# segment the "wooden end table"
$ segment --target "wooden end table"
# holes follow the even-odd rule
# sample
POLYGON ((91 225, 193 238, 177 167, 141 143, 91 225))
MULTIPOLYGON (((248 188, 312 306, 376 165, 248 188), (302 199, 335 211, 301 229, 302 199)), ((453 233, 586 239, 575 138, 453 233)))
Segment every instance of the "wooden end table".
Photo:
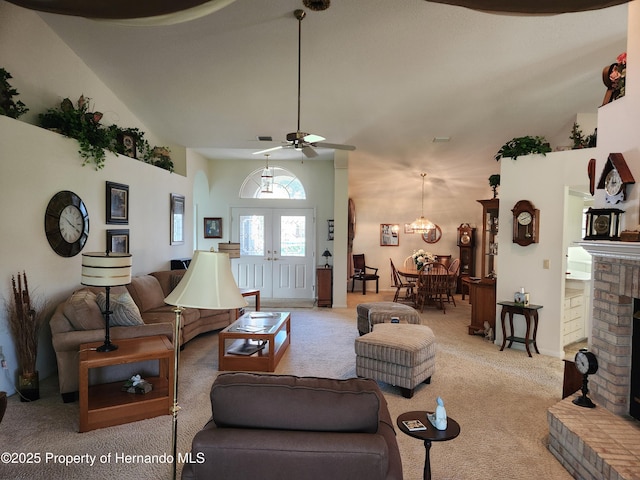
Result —
MULTIPOLYGON (((260 311, 260 290, 253 288, 246 288, 244 289, 240 289, 240 292, 243 297, 247 297, 254 296, 255 298, 255 311, 260 311)), ((236 314, 235 316, 236 320, 245 313, 245 308, 235 308, 236 314)))
POLYGON ((250 312, 245 314, 218 334, 219 346, 219 371, 233 370, 273 372, 290 344, 290 312, 250 312))
POLYGON ((80 432, 122 424, 171 413, 173 403, 174 351, 172 342, 165 336, 152 336, 117 340, 118 349, 108 352, 98 352, 94 350, 104 342, 95 342, 80 345, 79 364, 79 382, 80 432), (129 393, 121 390, 126 380, 105 384, 89 385, 89 369, 130 363, 143 362, 148 360, 158 360, 159 368, 159 376, 145 378, 153 387, 152 391, 144 394, 129 393))
POLYGON ((526 305, 508 301, 497 302, 502 306, 501 317, 501 321, 503 340, 500 351, 504 350, 507 340, 510 342, 507 348, 511 348, 512 344, 516 342, 525 344, 527 355, 532 357, 529 345, 533 345, 536 353, 539 354, 539 352, 536 341, 538 325, 538 310, 544 306, 531 304, 526 305), (526 321, 526 332, 525 337, 518 337, 514 336, 513 316, 515 314, 523 315, 526 321), (505 320, 508 313, 509 319, 510 331, 511 335, 507 337, 506 333, 505 320), (534 323, 533 330, 531 337, 531 323, 532 319, 534 323))
POLYGON ((397 419, 397 426, 402 432, 414 438, 419 439, 424 441, 425 451, 425 461, 423 475, 424 480, 431 480, 430 453, 432 442, 445 441, 451 440, 457 437, 460 433, 460 427, 458 423, 450 417, 447 417, 447 430, 438 430, 431 424, 426 415, 433 412, 421 411, 412 411, 401 414, 397 419), (420 420, 427 428, 426 430, 410 431, 402 422, 408 420, 416 420, 420 420))

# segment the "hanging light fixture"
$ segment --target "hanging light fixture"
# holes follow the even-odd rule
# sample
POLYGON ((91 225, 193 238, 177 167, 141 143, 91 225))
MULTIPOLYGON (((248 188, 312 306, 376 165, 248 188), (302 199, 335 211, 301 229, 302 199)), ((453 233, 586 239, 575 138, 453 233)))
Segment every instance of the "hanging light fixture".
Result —
POLYGON ((273 193, 273 172, 268 163, 269 154, 265 154, 266 160, 266 164, 261 175, 261 193, 273 193))
POLYGON ((412 221, 411 227, 413 231, 420 232, 426 232, 435 229, 435 225, 430 221, 424 217, 424 184, 427 173, 421 173, 422 181, 422 205, 421 216, 413 222, 412 221))

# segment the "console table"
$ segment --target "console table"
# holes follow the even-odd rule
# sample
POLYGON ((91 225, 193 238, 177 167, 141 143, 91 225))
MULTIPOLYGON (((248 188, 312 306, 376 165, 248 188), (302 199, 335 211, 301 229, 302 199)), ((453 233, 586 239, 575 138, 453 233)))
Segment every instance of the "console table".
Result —
POLYGON ((79 431, 84 432, 95 429, 127 423, 170 413, 173 401, 174 351, 172 342, 165 336, 153 336, 117 340, 118 349, 108 352, 97 352, 96 350, 103 342, 88 343, 80 345, 79 362, 79 396, 80 418, 79 431), (89 386, 89 369, 129 363, 143 362, 148 360, 158 360, 159 368, 159 376, 145 378, 154 388, 146 394, 125 393, 121 389, 126 379, 112 383, 89 386))
POLYGON ((530 350, 530 343, 534 346, 535 351, 539 354, 536 342, 537 331, 538 327, 538 310, 544 306, 531 304, 527 305, 508 301, 498 302, 502 307, 501 316, 501 320, 503 339, 502 345, 500 351, 504 351, 507 340, 510 342, 507 348, 511 348, 513 342, 524 343, 529 357, 532 357, 530 350), (517 337, 514 335, 513 316, 515 314, 523 315, 526 321, 526 332, 525 337, 517 337), (505 320, 508 313, 511 336, 506 336, 505 320), (532 336, 531 336, 531 321, 534 321, 532 336))

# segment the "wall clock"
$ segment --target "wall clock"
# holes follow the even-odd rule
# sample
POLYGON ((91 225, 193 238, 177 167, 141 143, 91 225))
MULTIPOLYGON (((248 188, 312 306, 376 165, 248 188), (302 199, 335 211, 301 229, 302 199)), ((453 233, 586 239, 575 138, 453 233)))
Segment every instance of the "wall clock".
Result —
POLYGON ((616 208, 600 209, 589 208, 586 213, 586 231, 585 240, 619 240, 621 224, 621 216, 624 211, 616 208))
POLYGON ((622 154, 620 153, 610 153, 601 175, 598 185, 598 189, 604 189, 606 203, 614 205, 620 203, 626 200, 626 185, 635 183, 634 178, 622 154))
POLYGON ((581 391, 582 395, 574 399, 573 402, 576 405, 588 408, 595 408, 595 405, 591 399, 587 396, 588 392, 588 376, 597 372, 598 368, 598 364, 596 356, 591 352, 587 351, 587 349, 580 349, 575 356, 575 364, 577 369, 583 376, 582 390, 581 391))
POLYGON ((59 255, 65 257, 71 257, 76 255, 83 249, 89 235, 89 215, 86 206, 79 196, 70 191, 60 191, 53 196, 47 206, 45 214, 45 231, 47 239, 53 250, 59 255))
POLYGON ((522 200, 517 202, 512 210, 513 214, 513 243, 523 246, 527 246, 533 243, 539 243, 539 212, 529 200, 522 200))

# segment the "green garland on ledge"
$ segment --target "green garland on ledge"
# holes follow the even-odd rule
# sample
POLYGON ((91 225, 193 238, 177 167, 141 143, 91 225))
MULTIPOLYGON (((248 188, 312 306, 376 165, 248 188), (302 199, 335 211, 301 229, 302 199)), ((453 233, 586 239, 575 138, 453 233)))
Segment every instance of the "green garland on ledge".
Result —
POLYGON ((524 137, 517 137, 504 144, 494 156, 495 160, 498 161, 504 157, 509 157, 516 161, 518 156, 533 154, 540 154, 545 155, 551 151, 551 147, 544 137, 540 136, 526 136, 524 137))

